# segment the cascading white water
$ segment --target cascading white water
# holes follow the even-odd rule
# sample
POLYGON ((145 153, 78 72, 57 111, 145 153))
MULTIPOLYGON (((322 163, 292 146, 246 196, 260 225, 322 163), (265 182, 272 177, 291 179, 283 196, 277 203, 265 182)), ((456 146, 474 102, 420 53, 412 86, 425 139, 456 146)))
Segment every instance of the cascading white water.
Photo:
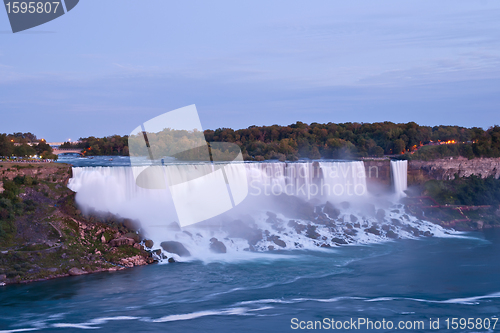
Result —
POLYGON ((343 199, 347 200, 351 197, 366 195, 366 176, 363 162, 357 161, 352 162, 325 162, 303 163, 250 163, 246 165, 248 180, 250 189, 260 189, 262 194, 277 195, 283 194, 308 199, 319 197, 333 199, 343 199))
POLYGON ((391 161, 391 173, 394 190, 396 194, 399 198, 406 196, 405 192, 403 192, 407 190, 407 175, 408 161, 404 160, 400 161, 391 161))
MULTIPOLYGON (((85 212, 92 210, 100 212, 108 212, 128 218, 140 220, 144 223, 154 223, 155 225, 168 224, 178 220, 172 197, 175 193, 175 186, 158 186, 150 188, 137 187, 135 176, 148 168, 147 166, 140 167, 81 167, 73 168, 73 177, 67 186, 76 193, 76 200, 85 212)), ((244 163, 248 185, 248 197, 268 197, 285 195, 309 199, 319 197, 336 201, 347 200, 366 194, 366 181, 365 170, 362 162, 319 162, 314 163, 244 163)), ((167 179, 185 182, 189 179, 209 174, 213 169, 211 164, 179 164, 153 167, 163 169, 167 179)), ((230 164, 225 167, 227 178, 234 179, 242 176, 237 164, 230 164)), ((232 192, 237 204, 244 200, 246 194, 238 193, 238 189, 232 188, 232 192)), ((219 192, 213 191, 212 198, 208 193, 205 199, 201 198, 197 201, 218 199, 219 192)), ((194 188, 192 193, 184 193, 187 200, 196 195, 194 188)), ((193 202, 190 208, 194 210, 197 202, 193 202)))
MULTIPOLYGON (((73 169, 73 175, 68 184, 68 188, 76 193, 76 201, 84 213, 88 213, 92 211, 107 213, 108 212, 123 217, 142 221, 146 221, 160 225, 176 221, 177 217, 175 211, 168 188, 164 189, 145 189, 136 185, 133 171, 131 167, 77 167, 73 169)), ((134 167, 142 171, 148 167, 134 167)))
MULTIPOLYGON (((76 200, 83 212, 109 212, 122 217, 140 221, 142 234, 154 242, 154 249, 159 249, 162 242, 166 241, 182 243, 194 259, 220 260, 220 254, 212 252, 214 239, 219 250, 222 242, 227 253, 226 259, 253 256, 254 250, 259 252, 274 249, 315 249, 349 243, 369 243, 395 238, 445 234, 440 227, 405 214, 402 204, 390 204, 386 198, 371 198, 366 189, 366 176, 363 162, 272 163, 244 163, 248 193, 245 198, 235 185, 234 179, 242 180, 241 164, 230 164, 225 166, 225 174, 236 206, 224 213, 197 224, 179 229, 179 217, 176 212, 175 195, 166 185, 164 189, 144 188, 137 186, 135 177, 148 167, 91 167, 73 168, 73 177, 67 186, 76 193, 76 200)), ((176 175, 175 179, 193 179, 193 170, 203 175, 215 168, 209 164, 155 166, 162 169, 164 175, 176 175)), ((398 193, 402 193, 406 187, 406 160, 390 164, 398 193)), ((217 201, 221 195, 217 192, 207 197, 200 196, 187 205, 194 212, 204 206, 199 204, 198 200, 217 201)), ((177 260, 187 260, 172 252, 168 252, 177 260)))
POLYGON ((320 162, 319 165, 320 165, 324 183, 324 192, 328 192, 336 196, 345 196, 349 197, 354 196, 362 197, 367 194, 366 175, 364 163, 360 161, 348 162, 350 163, 340 162, 320 162))

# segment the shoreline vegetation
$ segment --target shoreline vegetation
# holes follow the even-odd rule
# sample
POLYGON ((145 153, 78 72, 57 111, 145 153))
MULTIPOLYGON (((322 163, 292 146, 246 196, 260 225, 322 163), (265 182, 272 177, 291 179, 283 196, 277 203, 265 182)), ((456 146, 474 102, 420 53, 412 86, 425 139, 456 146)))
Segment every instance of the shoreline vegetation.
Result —
POLYGON ((0 163, 0 246, 0 285, 38 281, 61 277, 107 271, 114 271, 156 262, 156 255, 145 250, 141 235, 134 230, 136 223, 109 214, 99 218, 95 215, 85 216, 77 209, 74 198, 75 194, 65 186, 71 176, 71 165, 57 163, 49 163, 41 165, 9 164, 0 163))
POLYGON ((19 159, 24 162, 28 160, 57 160, 57 155, 53 154, 52 147, 43 139, 37 139, 36 135, 29 133, 22 133, 7 134, 0 134, 0 163, 8 159, 17 161, 19 159))
MULTIPOLYGON (((461 156, 470 159, 481 157, 500 157, 500 126, 493 126, 486 130, 476 127, 470 128, 455 126, 422 126, 413 122, 397 124, 391 122, 369 123, 329 123, 325 124, 297 122, 287 126, 251 126, 245 129, 234 130, 229 128, 221 128, 214 130, 205 130, 204 135, 207 142, 225 142, 237 144, 241 149, 244 160, 253 161, 275 160, 286 161, 295 161, 299 159, 343 159, 391 156, 392 158, 422 160, 431 160, 440 158, 461 156)), ((92 137, 82 138, 76 143, 65 142, 60 148, 79 148, 84 150, 84 154, 88 156, 111 155, 129 155, 128 136, 113 135, 101 138, 92 137)), ((192 131, 166 129, 154 135, 159 142, 164 138, 178 140, 182 139, 193 140, 199 139, 199 133, 192 131)))
POLYGON ((422 183, 411 186, 407 191, 408 196, 402 200, 408 212, 417 217, 437 224, 446 228, 453 228, 459 231, 472 231, 500 227, 500 179, 490 176, 485 178, 475 175, 471 175, 467 177, 459 177, 455 173, 455 178, 450 180, 438 180, 430 179, 422 183))

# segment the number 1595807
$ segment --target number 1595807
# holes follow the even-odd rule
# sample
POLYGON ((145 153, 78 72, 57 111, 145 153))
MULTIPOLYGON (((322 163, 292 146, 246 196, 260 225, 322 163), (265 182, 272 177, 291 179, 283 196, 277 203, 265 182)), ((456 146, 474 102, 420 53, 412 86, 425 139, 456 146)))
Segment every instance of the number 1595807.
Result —
POLYGON ((498 319, 494 317, 492 318, 448 318, 445 320, 447 329, 457 330, 458 329, 462 330, 467 328, 468 329, 474 329, 478 330, 487 329, 485 330, 491 329, 495 329, 498 319))

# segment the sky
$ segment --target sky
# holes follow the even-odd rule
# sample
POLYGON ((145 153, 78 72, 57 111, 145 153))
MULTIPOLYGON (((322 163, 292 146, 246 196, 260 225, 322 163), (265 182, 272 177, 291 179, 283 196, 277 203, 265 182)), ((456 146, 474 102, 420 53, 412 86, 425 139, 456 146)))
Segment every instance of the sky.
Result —
POLYGON ((391 121, 396 123, 413 121, 423 125, 450 125, 488 127, 500 123, 500 4, 497 0, 409 1, 258 0, 248 1, 220 0, 180 1, 162 0, 82 0, 74 9, 56 20, 23 32, 12 34, 5 9, 0 11, 0 133, 31 132, 52 142, 91 136, 125 135, 148 120, 171 110, 195 103, 204 129, 214 129, 222 127, 245 128, 251 125, 288 125, 297 121, 322 123, 391 121))

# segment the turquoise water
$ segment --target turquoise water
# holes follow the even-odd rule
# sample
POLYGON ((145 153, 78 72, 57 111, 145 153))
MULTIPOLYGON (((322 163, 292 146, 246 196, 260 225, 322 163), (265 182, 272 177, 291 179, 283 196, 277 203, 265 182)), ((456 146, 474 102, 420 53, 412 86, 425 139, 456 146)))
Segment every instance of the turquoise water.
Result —
MULTIPOLYGON (((451 238, 421 238, 417 240, 401 240, 373 245, 348 246, 320 251, 302 251, 282 252, 247 261, 223 262, 206 263, 196 262, 155 265, 118 272, 66 278, 31 284, 0 287, 0 332, 18 332, 30 330, 49 332, 81 332, 88 329, 105 332, 292 332, 292 317, 299 321, 317 321, 329 318, 342 321, 361 318, 367 318, 373 321, 393 321, 395 326, 400 321, 424 321, 425 328, 412 331, 430 332, 429 318, 440 318, 440 329, 446 330, 445 318, 495 318, 500 314, 500 229, 481 233, 473 233, 451 238)), ((493 331, 481 329, 457 329, 461 332, 493 331)), ((356 331, 375 331, 358 326, 356 331)), ((379 328, 378 332, 391 331, 379 328)))
POLYGON ((75 154, 66 154, 64 155, 59 155, 57 162, 60 163, 66 163, 71 164, 76 167, 80 167, 103 166, 131 166, 130 157, 126 156, 103 156, 81 157, 75 154))
MULTIPOLYGON (((434 321, 439 318, 439 328, 443 331, 468 332, 491 332, 500 330, 500 323, 492 330, 493 324, 500 313, 500 230, 489 230, 482 233, 471 233, 445 238, 436 237, 400 240, 369 245, 352 245, 314 251, 277 251, 251 255, 245 260, 222 255, 219 262, 204 263, 199 261, 138 267, 124 271, 58 279, 25 285, 12 285, 0 287, 0 332, 42 331, 47 332, 81 332, 89 329, 104 332, 286 332, 307 331, 308 322, 332 323, 369 319, 373 322, 391 322, 394 326, 422 321, 424 326, 406 331, 431 332, 430 317, 434 321), (457 324, 460 318, 489 319, 490 329, 447 329, 446 318, 456 318, 457 324), (293 329, 302 326, 305 330, 293 329)), ((89 159, 74 158, 60 158, 77 166, 129 166, 128 157, 97 157, 89 159)), ((372 332, 388 332, 392 330, 357 325, 348 331, 372 332)))

